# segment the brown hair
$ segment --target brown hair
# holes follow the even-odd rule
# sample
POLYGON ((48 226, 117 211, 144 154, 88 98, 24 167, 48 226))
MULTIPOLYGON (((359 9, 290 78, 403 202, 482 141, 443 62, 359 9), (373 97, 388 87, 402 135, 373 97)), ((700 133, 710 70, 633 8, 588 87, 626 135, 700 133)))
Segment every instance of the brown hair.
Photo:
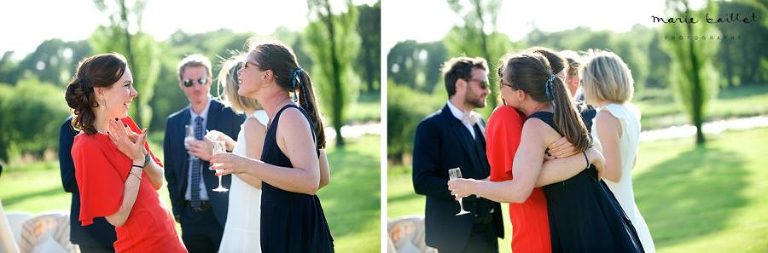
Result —
POLYGON ((95 134, 97 131, 94 125, 95 115, 93 108, 100 106, 95 97, 94 92, 94 87, 110 87, 119 81, 127 69, 127 62, 123 55, 116 53, 108 53, 106 54, 98 54, 87 58, 80 62, 75 75, 69 83, 65 93, 65 99, 69 107, 73 109, 74 116, 72 122, 72 126, 76 129, 84 131, 87 134, 95 134))
POLYGON ((307 72, 300 68, 295 55, 292 50, 280 42, 274 41, 267 41, 259 42, 255 41, 251 43, 249 57, 255 60, 259 69, 272 71, 278 85, 288 92, 298 91, 299 95, 298 101, 300 106, 306 111, 310 118, 310 122, 317 134, 317 149, 325 148, 326 143, 325 138, 323 124, 319 114, 319 110, 311 79, 307 72))
POLYGON ((574 106, 572 99, 567 90, 562 79, 554 74, 546 57, 541 54, 531 52, 512 56, 505 60, 504 68, 506 80, 510 84, 513 89, 523 91, 536 101, 553 105, 554 111, 554 121, 557 131, 561 134, 580 151, 584 151, 590 146, 590 141, 587 130, 574 106), (552 86, 549 95, 547 93, 547 87, 550 82, 552 86))
POLYGON ((456 89, 455 84, 457 80, 462 79, 466 80, 472 78, 472 70, 475 68, 489 70, 485 59, 481 58, 457 57, 449 60, 443 64, 443 68, 442 70, 446 89, 449 98, 456 93, 456 89))
POLYGON ((540 54, 545 57, 548 61, 553 73, 556 75, 563 71, 565 68, 566 60, 557 53, 550 49, 543 47, 534 47, 527 50, 531 52, 540 54))
POLYGON ((566 61, 567 65, 567 70, 566 74, 569 76, 578 76, 579 72, 579 70, 582 64, 581 62, 581 58, 578 53, 570 50, 565 50, 560 52, 560 53, 566 61))
POLYGON ((193 54, 187 56, 180 61, 178 65, 178 76, 180 81, 183 77, 182 76, 187 67, 199 67, 201 66, 206 68, 208 78, 212 78, 212 65, 210 60, 206 57, 202 55, 198 54, 193 54))

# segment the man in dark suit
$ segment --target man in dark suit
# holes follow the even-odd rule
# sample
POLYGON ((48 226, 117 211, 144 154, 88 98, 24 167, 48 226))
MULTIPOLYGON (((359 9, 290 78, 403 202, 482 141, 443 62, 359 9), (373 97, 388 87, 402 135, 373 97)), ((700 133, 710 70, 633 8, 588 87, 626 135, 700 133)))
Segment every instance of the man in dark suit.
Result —
POLYGON ((113 244, 116 240, 116 232, 114 226, 107 222, 104 217, 93 218, 93 224, 83 227, 79 221, 80 207, 80 196, 77 183, 75 177, 75 169, 71 153, 74 137, 79 133, 72 128, 72 115, 65 120, 60 129, 59 138, 59 150, 58 150, 61 180, 65 191, 72 193, 70 216, 70 242, 79 245, 80 251, 84 253, 88 253, 95 252, 99 253, 106 252, 114 252, 113 244))
POLYGON ((479 114, 471 110, 485 107, 488 91, 487 65, 485 59, 477 58, 458 57, 450 60, 443 65, 443 73, 449 100, 442 110, 427 117, 418 125, 415 135, 413 158, 413 185, 417 194, 426 195, 425 233, 427 245, 437 248, 439 252, 498 252, 497 236, 503 238, 503 227, 500 204, 488 200, 472 196, 463 198, 463 206, 470 214, 457 215, 460 209, 459 205, 448 189, 447 183, 449 179, 448 170, 452 168, 460 168, 463 178, 485 179, 490 175, 490 169, 485 152, 484 124, 479 114))
MULTIPOLYGON (((220 244, 227 216, 229 193, 212 191, 218 184, 218 179, 208 163, 212 149, 202 139, 207 130, 216 130, 236 139, 245 117, 237 114, 230 108, 209 96, 212 80, 210 59, 201 55, 191 55, 184 58, 179 65, 179 85, 191 104, 168 117, 165 133, 164 143, 165 173, 174 216, 181 225, 183 242, 190 252, 217 252, 220 244), (190 126, 193 130, 195 139, 185 144, 186 126, 190 126)), ((223 187, 229 188, 231 177, 224 176, 223 187)))

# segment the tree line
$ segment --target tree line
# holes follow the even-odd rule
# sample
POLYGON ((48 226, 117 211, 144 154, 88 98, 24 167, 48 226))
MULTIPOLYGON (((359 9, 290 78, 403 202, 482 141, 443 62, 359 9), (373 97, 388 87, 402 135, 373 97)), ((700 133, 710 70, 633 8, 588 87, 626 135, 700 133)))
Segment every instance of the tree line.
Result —
MULTIPOLYGON (((64 41, 54 38, 44 41, 31 53, 16 61, 12 51, 4 52, 0 61, 0 116, 0 161, 8 161, 10 157, 25 154, 41 157, 44 152, 57 146, 58 128, 69 113, 62 95, 66 85, 73 75, 79 61, 93 54, 107 52, 117 52, 126 56, 132 69, 139 96, 131 106, 130 113, 142 126, 149 128, 151 133, 164 130, 167 115, 186 106, 188 102, 178 87, 177 62, 188 54, 201 54, 210 58, 214 64, 212 72, 217 73, 220 68, 218 62, 231 56, 234 51, 245 52, 247 40, 254 34, 236 32, 226 29, 194 34, 177 31, 163 42, 142 31, 140 21, 147 1, 95 0, 94 3, 100 11, 109 14, 110 23, 96 29, 88 38, 78 41, 64 41)), ((348 121, 344 115, 359 93, 380 93, 380 57, 380 2, 373 5, 355 5, 346 0, 346 11, 332 10, 328 0, 313 0, 308 2, 310 12, 308 24, 302 31, 293 31, 280 27, 271 35, 258 37, 279 39, 294 49, 300 63, 313 77, 327 125, 332 126, 338 131, 348 121), (333 69, 331 62, 338 62, 333 69), (337 51, 329 51, 333 47, 337 47, 337 51)), ((219 91, 212 89, 213 96, 219 95, 219 91)), ((336 144, 343 145, 339 137, 336 144)))
MULTIPOLYGON (((498 82, 494 74, 500 58, 506 53, 517 52, 533 46, 543 46, 558 50, 584 51, 590 49, 610 50, 621 56, 631 69, 635 84, 636 97, 641 98, 644 89, 666 89, 673 91, 682 108, 689 116, 693 125, 697 127, 697 143, 704 144, 701 128, 707 103, 715 97, 718 89, 746 85, 766 85, 768 80, 768 47, 763 46, 768 39, 768 6, 762 1, 745 1, 711 2, 701 9, 696 10, 689 8, 685 0, 667 0, 667 11, 671 14, 703 15, 703 13, 716 13, 720 16, 726 16, 730 13, 756 14, 760 22, 750 24, 738 23, 696 24, 664 24, 655 28, 637 25, 627 32, 596 31, 584 26, 557 32, 545 32, 534 28, 523 40, 514 41, 497 31, 495 21, 498 15, 498 0, 447 0, 454 11, 465 20, 464 25, 452 27, 442 40, 434 42, 400 41, 387 52, 388 96, 388 160, 394 163, 407 163, 415 127, 422 118, 442 105, 447 99, 440 70, 441 64, 449 58, 461 55, 480 56, 487 59, 491 67, 490 76, 491 82, 498 82), (415 109, 417 105, 425 110, 415 109)), ((497 103, 497 96, 490 94, 489 106, 481 112, 488 116, 497 103)), ((491 85, 492 91, 498 90, 498 84, 491 85)))

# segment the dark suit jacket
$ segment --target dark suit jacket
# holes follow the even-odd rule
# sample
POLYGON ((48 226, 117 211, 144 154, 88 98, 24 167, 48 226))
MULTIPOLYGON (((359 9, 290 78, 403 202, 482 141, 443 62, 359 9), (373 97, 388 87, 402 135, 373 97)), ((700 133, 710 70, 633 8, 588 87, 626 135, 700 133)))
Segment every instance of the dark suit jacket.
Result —
MULTIPOLYGON (((480 214, 480 210, 485 210, 486 216, 490 208, 494 209, 488 229, 492 229, 497 236, 503 238, 503 226, 500 204, 484 199, 473 197, 467 197, 463 199, 464 207, 470 214, 456 216, 459 210, 459 205, 448 189, 447 182, 449 178, 448 173, 449 168, 461 167, 462 178, 484 179, 490 175, 490 167, 484 154, 475 149, 475 142, 471 134, 461 121, 453 116, 447 105, 441 110, 429 116, 418 125, 415 135, 413 159, 413 185, 417 194, 426 195, 425 233, 427 245, 441 249, 463 249, 468 241, 476 215, 480 214)), ((477 138, 485 138, 481 133, 477 138)))
POLYGON ((70 241, 74 244, 92 246, 97 246, 107 248, 113 248, 113 244, 116 240, 116 232, 114 226, 108 223, 104 217, 98 217, 93 220, 93 224, 84 227, 79 223, 80 205, 80 197, 75 175, 75 169, 71 153, 71 149, 73 145, 74 136, 78 134, 71 126, 71 116, 65 120, 60 129, 59 142, 59 159, 61 179, 64 191, 72 193, 70 216, 70 241))
MULTIPOLYGON (((164 154, 165 176, 173 209, 174 217, 181 218, 180 223, 185 217, 181 217, 185 203, 184 196, 187 188, 189 169, 189 156, 184 146, 185 130, 185 125, 190 124, 190 110, 188 106, 183 109, 174 113, 168 117, 163 144, 164 154)), ((244 115, 235 113, 231 108, 225 106, 215 99, 211 99, 206 120, 206 130, 218 130, 236 140, 240 127, 245 119, 244 115)), ((222 228, 225 224, 228 206, 228 192, 223 193, 211 191, 218 185, 218 179, 213 171, 208 169, 210 165, 207 161, 203 161, 202 179, 205 184, 208 197, 215 216, 222 228)), ((223 186, 229 188, 232 176, 224 176, 222 182, 223 186)))

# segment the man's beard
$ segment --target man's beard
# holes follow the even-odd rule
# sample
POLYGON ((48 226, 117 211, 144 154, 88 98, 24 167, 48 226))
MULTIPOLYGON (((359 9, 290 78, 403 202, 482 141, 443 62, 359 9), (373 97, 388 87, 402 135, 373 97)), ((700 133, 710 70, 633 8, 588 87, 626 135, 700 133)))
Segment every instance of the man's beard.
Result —
POLYGON ((482 98, 478 97, 474 97, 469 96, 465 97, 465 102, 470 104, 474 106, 474 108, 484 108, 486 105, 486 100, 482 98))

